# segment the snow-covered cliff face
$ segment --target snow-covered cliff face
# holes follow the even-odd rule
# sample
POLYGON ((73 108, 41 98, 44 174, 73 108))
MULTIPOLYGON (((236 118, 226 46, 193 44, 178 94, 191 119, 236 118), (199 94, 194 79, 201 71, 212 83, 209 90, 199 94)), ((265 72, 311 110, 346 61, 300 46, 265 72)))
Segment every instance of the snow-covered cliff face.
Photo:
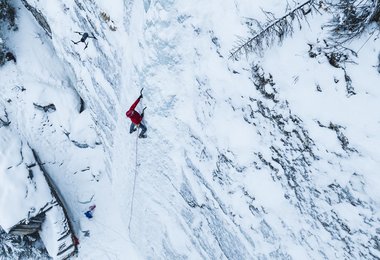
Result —
POLYGON ((380 50, 377 38, 366 35, 352 43, 351 49, 359 52, 358 57, 350 56, 351 62, 342 63, 339 68, 331 66, 322 45, 326 34, 320 26, 330 18, 328 14, 310 17, 310 26, 298 31, 280 46, 275 46, 266 51, 263 57, 250 57, 236 61, 229 59, 229 52, 234 46, 237 36, 246 34, 246 18, 266 19, 259 7, 279 15, 286 9, 283 1, 173 1, 168 0, 124 1, 45 1, 26 0, 48 24, 51 31, 42 28, 19 2, 19 32, 9 36, 18 57, 17 65, 8 64, 0 70, 1 76, 5 78, 2 102, 12 123, 8 127, 26 137, 31 146, 38 151, 48 170, 64 195, 80 241, 79 256, 86 259, 103 258, 119 259, 132 258, 177 259, 181 258, 228 259, 375 259, 380 257, 379 237, 380 229, 378 179, 380 135, 378 54, 380 50), (144 97, 138 109, 146 106, 147 139, 137 139, 135 134, 129 136, 129 123, 124 114, 144 86, 144 97), (81 38, 74 31, 93 32, 98 40, 89 40, 88 48, 71 43, 81 38), (85 219, 83 213, 92 202, 97 204, 92 221, 85 219), (50 104, 55 104, 55 111, 40 109, 50 104))

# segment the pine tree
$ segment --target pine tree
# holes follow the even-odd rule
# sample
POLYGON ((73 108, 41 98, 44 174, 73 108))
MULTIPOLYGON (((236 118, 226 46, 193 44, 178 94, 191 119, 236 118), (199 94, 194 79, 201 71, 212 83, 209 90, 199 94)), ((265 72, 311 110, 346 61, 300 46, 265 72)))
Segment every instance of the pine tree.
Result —
POLYGON ((15 8, 10 5, 8 1, 4 0, 0 0, 0 65, 4 64, 6 60, 6 54, 8 50, 4 41, 4 31, 7 30, 17 30, 16 21, 16 12, 15 8))
POLYGON ((342 44, 352 40, 357 37, 361 35, 371 24, 376 23, 380 26, 380 0, 341 0, 337 1, 328 2, 334 16, 331 22, 327 26, 331 28, 332 37, 331 39, 337 44, 342 44))
POLYGON ((0 259, 18 259, 22 260, 33 259, 49 259, 48 255, 46 250, 41 242, 38 237, 32 236, 25 236, 21 237, 16 235, 8 234, 0 228, 0 259))
POLYGON ((16 30, 17 28, 15 20, 16 20, 16 12, 15 8, 10 5, 8 1, 4 0, 0 0, 0 27, 3 27, 5 23, 9 30, 10 29, 16 30))

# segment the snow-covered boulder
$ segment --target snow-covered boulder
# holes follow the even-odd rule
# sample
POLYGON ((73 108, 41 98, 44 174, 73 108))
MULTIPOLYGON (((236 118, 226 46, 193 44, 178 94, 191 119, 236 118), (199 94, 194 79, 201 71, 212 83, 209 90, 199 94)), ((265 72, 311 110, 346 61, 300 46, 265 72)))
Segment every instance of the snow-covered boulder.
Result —
POLYGON ((31 149, 26 142, 21 139, 15 134, 5 127, 0 127, 0 226, 7 232, 22 235, 31 234, 38 231, 50 256, 56 259, 64 259, 76 252, 76 246, 73 240, 73 234, 67 218, 62 204, 54 194, 56 191, 52 192, 52 187, 47 180, 31 149))

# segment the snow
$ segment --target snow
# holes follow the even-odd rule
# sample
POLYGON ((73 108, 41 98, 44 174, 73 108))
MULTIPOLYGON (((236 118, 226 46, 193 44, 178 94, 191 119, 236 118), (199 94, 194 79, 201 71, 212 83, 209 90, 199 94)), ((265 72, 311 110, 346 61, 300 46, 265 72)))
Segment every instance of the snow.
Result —
POLYGON ((21 220, 33 217, 38 214, 40 209, 44 208, 52 199, 50 190, 39 167, 35 165, 35 162, 32 153, 25 140, 21 140, 9 130, 5 128, 0 128, 0 147, 7 148, 1 150, 0 163, 0 180, 2 187, 0 190, 0 206, 1 210, 0 219, 0 226, 7 232, 21 220))
POLYGON ((65 259, 70 253, 74 252, 74 247, 71 247, 66 250, 64 250, 68 247, 73 243, 71 234, 64 236, 67 232, 67 229, 65 229, 68 224, 63 211, 61 207, 54 207, 47 212, 45 220, 42 224, 39 234, 49 255, 53 257, 53 259, 65 259), (55 238, 60 238, 58 242, 55 238))
MULTIPOLYGON (((229 59, 230 50, 237 45, 238 36, 248 37, 247 18, 254 18, 263 22, 267 19, 261 9, 272 12, 278 17, 284 13, 286 2, 277 0, 265 1, 172 1, 164 0, 92 2, 28 0, 43 13, 52 29, 52 39, 46 36, 29 12, 19 3, 18 32, 8 35, 7 39, 17 56, 17 64, 8 63, 0 69, 2 84, 0 108, 6 108, 11 124, 0 128, 0 144, 2 175, 0 182, 0 225, 5 229, 27 213, 16 210, 4 213, 8 203, 18 203, 19 197, 9 198, 8 192, 20 189, 5 183, 18 183, 9 174, 28 174, 24 164, 15 167, 21 160, 19 151, 28 144, 39 154, 46 170, 63 196, 80 242, 78 259, 212 258, 229 259, 275 259, 368 258, 379 253, 369 242, 378 232, 380 198, 378 177, 380 133, 379 101, 378 39, 372 38, 361 48, 367 39, 365 35, 348 46, 360 54, 344 67, 351 79, 356 95, 347 94, 344 70, 331 66, 323 53, 310 59, 308 42, 322 48, 327 33, 321 26, 331 17, 327 14, 314 15, 280 45, 271 46, 260 56, 242 57, 239 61, 229 59), (137 139, 136 135, 129 135, 129 124, 125 112, 144 86, 144 96, 137 109, 147 106, 145 121, 148 128, 148 139, 137 139), (253 64, 261 67, 265 77, 272 76, 274 85, 266 84, 261 91, 254 84, 253 64), (94 32, 98 40, 89 39, 88 49, 83 50, 85 44, 74 45, 70 42, 81 37, 73 31, 94 32), (54 103, 56 111, 45 112, 35 108, 34 104, 45 106, 54 103), (83 214, 94 203, 96 207, 93 219, 87 219, 83 214), (101 18, 102 11, 111 17, 109 22, 101 18), (275 98, 264 97, 262 91, 275 98)), ((55 247, 49 242, 50 232, 56 232, 53 214, 45 225, 41 236, 48 250, 55 247)), ((43 204, 50 196, 29 194, 31 199, 23 201, 26 208, 43 204)), ((25 151, 24 160, 29 160, 25 151)))
POLYGON ((86 110, 81 113, 76 115, 72 120, 70 128, 68 130, 70 133, 70 139, 80 144, 84 144, 92 148, 95 148, 96 144, 100 142, 99 138, 96 132, 95 128, 91 115, 88 110, 86 110))

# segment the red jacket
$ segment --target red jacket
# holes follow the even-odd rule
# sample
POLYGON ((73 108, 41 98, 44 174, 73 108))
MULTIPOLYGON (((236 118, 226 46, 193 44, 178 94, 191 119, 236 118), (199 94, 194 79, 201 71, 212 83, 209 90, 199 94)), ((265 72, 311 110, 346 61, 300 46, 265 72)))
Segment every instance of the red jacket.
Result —
POLYGON ((142 117, 135 109, 138 104, 140 100, 140 98, 138 98, 132 105, 128 111, 126 112, 126 116, 130 118, 132 122, 136 125, 139 125, 141 122, 143 118, 142 117))

